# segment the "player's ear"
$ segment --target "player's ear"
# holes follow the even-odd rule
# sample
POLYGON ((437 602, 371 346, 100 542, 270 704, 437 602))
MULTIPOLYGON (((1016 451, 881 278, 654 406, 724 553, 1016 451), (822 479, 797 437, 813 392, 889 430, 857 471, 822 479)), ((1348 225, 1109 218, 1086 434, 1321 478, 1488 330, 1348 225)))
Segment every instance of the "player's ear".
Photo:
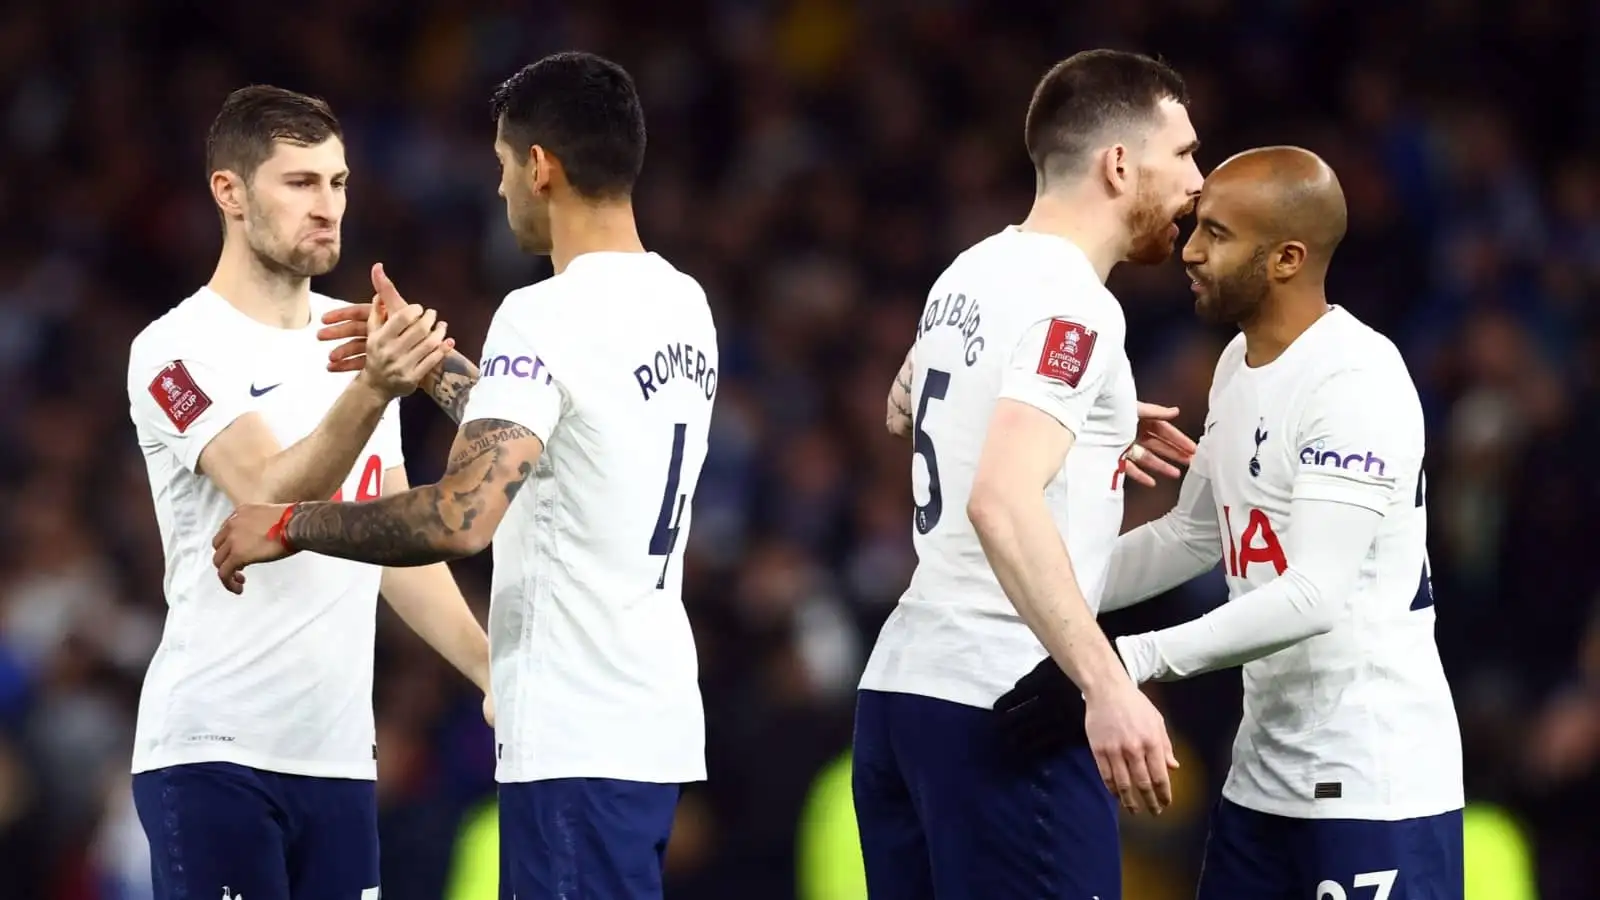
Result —
POLYGON ((1273 274, 1279 280, 1286 280, 1293 277, 1304 265, 1307 253, 1305 245, 1297 241, 1291 241, 1283 244, 1279 247, 1273 262, 1273 274))
POLYGON ((528 188, 536 196, 550 187, 554 158, 545 152, 542 146, 535 144, 529 148, 527 164, 525 168, 528 188))
POLYGON ((1105 149, 1100 155, 1101 173, 1114 196, 1119 196, 1128 191, 1131 166, 1131 161, 1127 146, 1118 142, 1105 149))
POLYGON ((219 170, 211 173, 210 186, 214 200, 225 219, 242 218, 244 213, 245 187, 243 180, 235 173, 229 170, 219 170))

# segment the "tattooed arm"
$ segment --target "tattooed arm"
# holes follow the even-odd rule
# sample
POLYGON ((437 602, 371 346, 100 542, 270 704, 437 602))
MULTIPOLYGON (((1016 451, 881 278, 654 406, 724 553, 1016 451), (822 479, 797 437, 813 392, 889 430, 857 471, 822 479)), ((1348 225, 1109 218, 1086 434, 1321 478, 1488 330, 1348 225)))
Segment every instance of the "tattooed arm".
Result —
POLYGON ((388 566, 417 566, 474 555, 487 547, 512 500, 530 476, 543 450, 543 444, 530 430, 505 420, 483 419, 468 422, 458 433, 446 472, 437 484, 420 487, 365 503, 308 502, 295 506, 282 530, 287 543, 292 549, 388 566))
POLYGON ((913 425, 911 393, 913 374, 913 364, 912 357, 913 349, 907 355, 889 391, 887 399, 886 424, 887 430, 892 434, 899 437, 905 437, 910 435, 913 425))
POLYGON ((418 386, 423 391, 455 422, 460 423, 467 404, 468 397, 480 374, 478 367, 458 352, 452 351, 439 365, 424 376, 418 386))

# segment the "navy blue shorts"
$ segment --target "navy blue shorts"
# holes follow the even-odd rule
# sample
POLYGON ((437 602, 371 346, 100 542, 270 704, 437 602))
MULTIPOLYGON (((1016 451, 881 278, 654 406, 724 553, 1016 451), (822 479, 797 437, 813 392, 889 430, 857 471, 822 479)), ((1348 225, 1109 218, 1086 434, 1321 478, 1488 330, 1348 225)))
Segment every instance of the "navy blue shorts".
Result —
POLYGON ((658 900, 663 896, 662 866, 680 792, 679 785, 603 779, 574 778, 500 784, 500 898, 509 900, 658 900))
POLYGON ((379 856, 374 781, 287 775, 226 763, 196 763, 143 772, 132 777, 135 808, 150 845, 155 900, 211 900, 229 896, 260 900, 372 900, 379 896, 379 856))
POLYGON ((1295 819, 1252 811, 1224 799, 1218 803, 1211 823, 1197 900, 1464 900, 1463 818, 1460 811, 1422 818, 1394 821, 1295 819))
POLYGON ((853 791, 870 896, 875 900, 1090 900, 1120 900, 1121 870, 1117 803, 1103 784, 1088 748, 1069 748, 1044 759, 1022 762, 1001 743, 993 711, 909 694, 862 691, 858 693, 853 760, 853 791))

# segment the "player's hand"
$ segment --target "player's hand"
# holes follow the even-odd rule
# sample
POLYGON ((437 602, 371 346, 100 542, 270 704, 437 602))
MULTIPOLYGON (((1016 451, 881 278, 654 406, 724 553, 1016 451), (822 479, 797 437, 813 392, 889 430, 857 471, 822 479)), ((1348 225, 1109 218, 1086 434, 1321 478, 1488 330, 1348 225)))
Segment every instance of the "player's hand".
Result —
POLYGON ((1157 815, 1173 802, 1169 769, 1179 768, 1163 718, 1144 694, 1129 681, 1118 678, 1111 686, 1086 697, 1085 731, 1103 781, 1129 812, 1147 811, 1157 815))
POLYGON ((485 693, 482 706, 482 710, 485 721, 492 729, 495 725, 495 706, 492 691, 485 693))
POLYGON ((1125 452, 1123 469, 1125 476, 1146 486, 1156 486, 1155 475, 1176 480, 1181 474, 1175 464, 1186 465, 1190 463, 1197 448, 1196 443, 1171 423, 1179 414, 1179 408, 1138 402, 1139 427, 1137 441, 1125 452))
POLYGON ((407 303, 384 272, 381 263, 373 266, 372 279, 376 295, 368 306, 367 337, 362 348, 365 356, 359 375, 388 396, 401 397, 410 394, 427 374, 440 365, 455 344, 447 335, 447 323, 437 321, 436 311, 407 303))
POLYGON ((246 582, 241 570, 249 564, 272 561, 292 555, 281 537, 281 530, 291 504, 248 504, 239 507, 227 518, 213 539, 214 563, 224 587, 232 593, 241 594, 246 582))
MULTIPOLYGON (((316 335, 320 341, 342 341, 329 352, 328 372, 359 372, 367 365, 367 345, 370 334, 377 329, 373 324, 381 325, 395 311, 409 305, 387 277, 381 264, 375 264, 372 275, 375 294, 370 302, 344 306, 325 313, 321 319, 323 326, 316 335)), ((453 349, 455 341, 447 337, 445 342, 453 349)))

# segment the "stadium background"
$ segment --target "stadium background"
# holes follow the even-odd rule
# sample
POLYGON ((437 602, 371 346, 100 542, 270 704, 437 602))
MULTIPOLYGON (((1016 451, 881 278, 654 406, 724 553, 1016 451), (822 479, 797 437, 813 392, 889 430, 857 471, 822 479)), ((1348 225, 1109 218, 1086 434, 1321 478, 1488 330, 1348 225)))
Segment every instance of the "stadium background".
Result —
MULTIPOLYGON (((1471 797, 1510 813, 1531 842, 1546 900, 1598 897, 1594 801, 1600 793, 1600 632, 1593 528, 1600 270, 1600 6, 1571 1, 1375 3, 1197 0, 1055 3, 861 0, 609 2, 321 0, 270 4, 26 1, 0 12, 0 406, 0 475, 6 500, 0 585, 0 898, 134 900, 147 876, 125 776, 138 683, 162 625, 161 560, 143 468, 128 425, 123 380, 130 337, 209 276, 219 241, 201 166, 203 132, 229 89, 262 80, 327 96, 344 121, 353 173, 343 266, 318 289, 361 301, 368 263, 382 259, 409 299, 444 309, 464 349, 474 354, 497 298, 549 269, 517 254, 503 225, 486 103, 490 86, 538 54, 577 46, 615 56, 637 75, 652 138, 638 206, 646 243, 704 281, 717 310, 724 364, 712 448, 697 497, 686 590, 701 649, 712 781, 687 793, 670 859, 673 898, 793 897, 798 824, 814 778, 848 746, 852 686, 871 638, 910 572, 908 449, 883 433, 882 402, 931 279, 956 250, 1022 215, 1033 189, 1020 130, 1031 84, 1054 59, 1107 44, 1162 53, 1190 80, 1205 170, 1247 145, 1300 142, 1334 164, 1351 201, 1351 234, 1336 259, 1329 293, 1396 340, 1406 353, 1430 414, 1431 544, 1442 642, 1466 729, 1471 797)), ((467 687, 385 611, 380 622, 377 702, 386 900, 434 899, 472 866, 470 815, 491 789, 490 739, 467 687)), ((1185 755, 1176 810, 1127 829, 1131 899, 1186 896, 1237 712, 1237 674, 1155 688, 1185 755)), ((1200 425, 1212 365, 1226 335, 1197 328, 1178 265, 1116 273, 1143 397, 1181 406, 1190 434, 1200 425)), ((405 428, 412 481, 437 476, 452 430, 421 397, 406 401, 405 428)), ((1199 581, 1112 624, 1135 628, 1198 614, 1222 596, 1219 578, 1199 581)), ((1130 524, 1163 512, 1175 492, 1131 489, 1130 524)), ((487 557, 456 568, 475 603, 485 596, 487 557)))

